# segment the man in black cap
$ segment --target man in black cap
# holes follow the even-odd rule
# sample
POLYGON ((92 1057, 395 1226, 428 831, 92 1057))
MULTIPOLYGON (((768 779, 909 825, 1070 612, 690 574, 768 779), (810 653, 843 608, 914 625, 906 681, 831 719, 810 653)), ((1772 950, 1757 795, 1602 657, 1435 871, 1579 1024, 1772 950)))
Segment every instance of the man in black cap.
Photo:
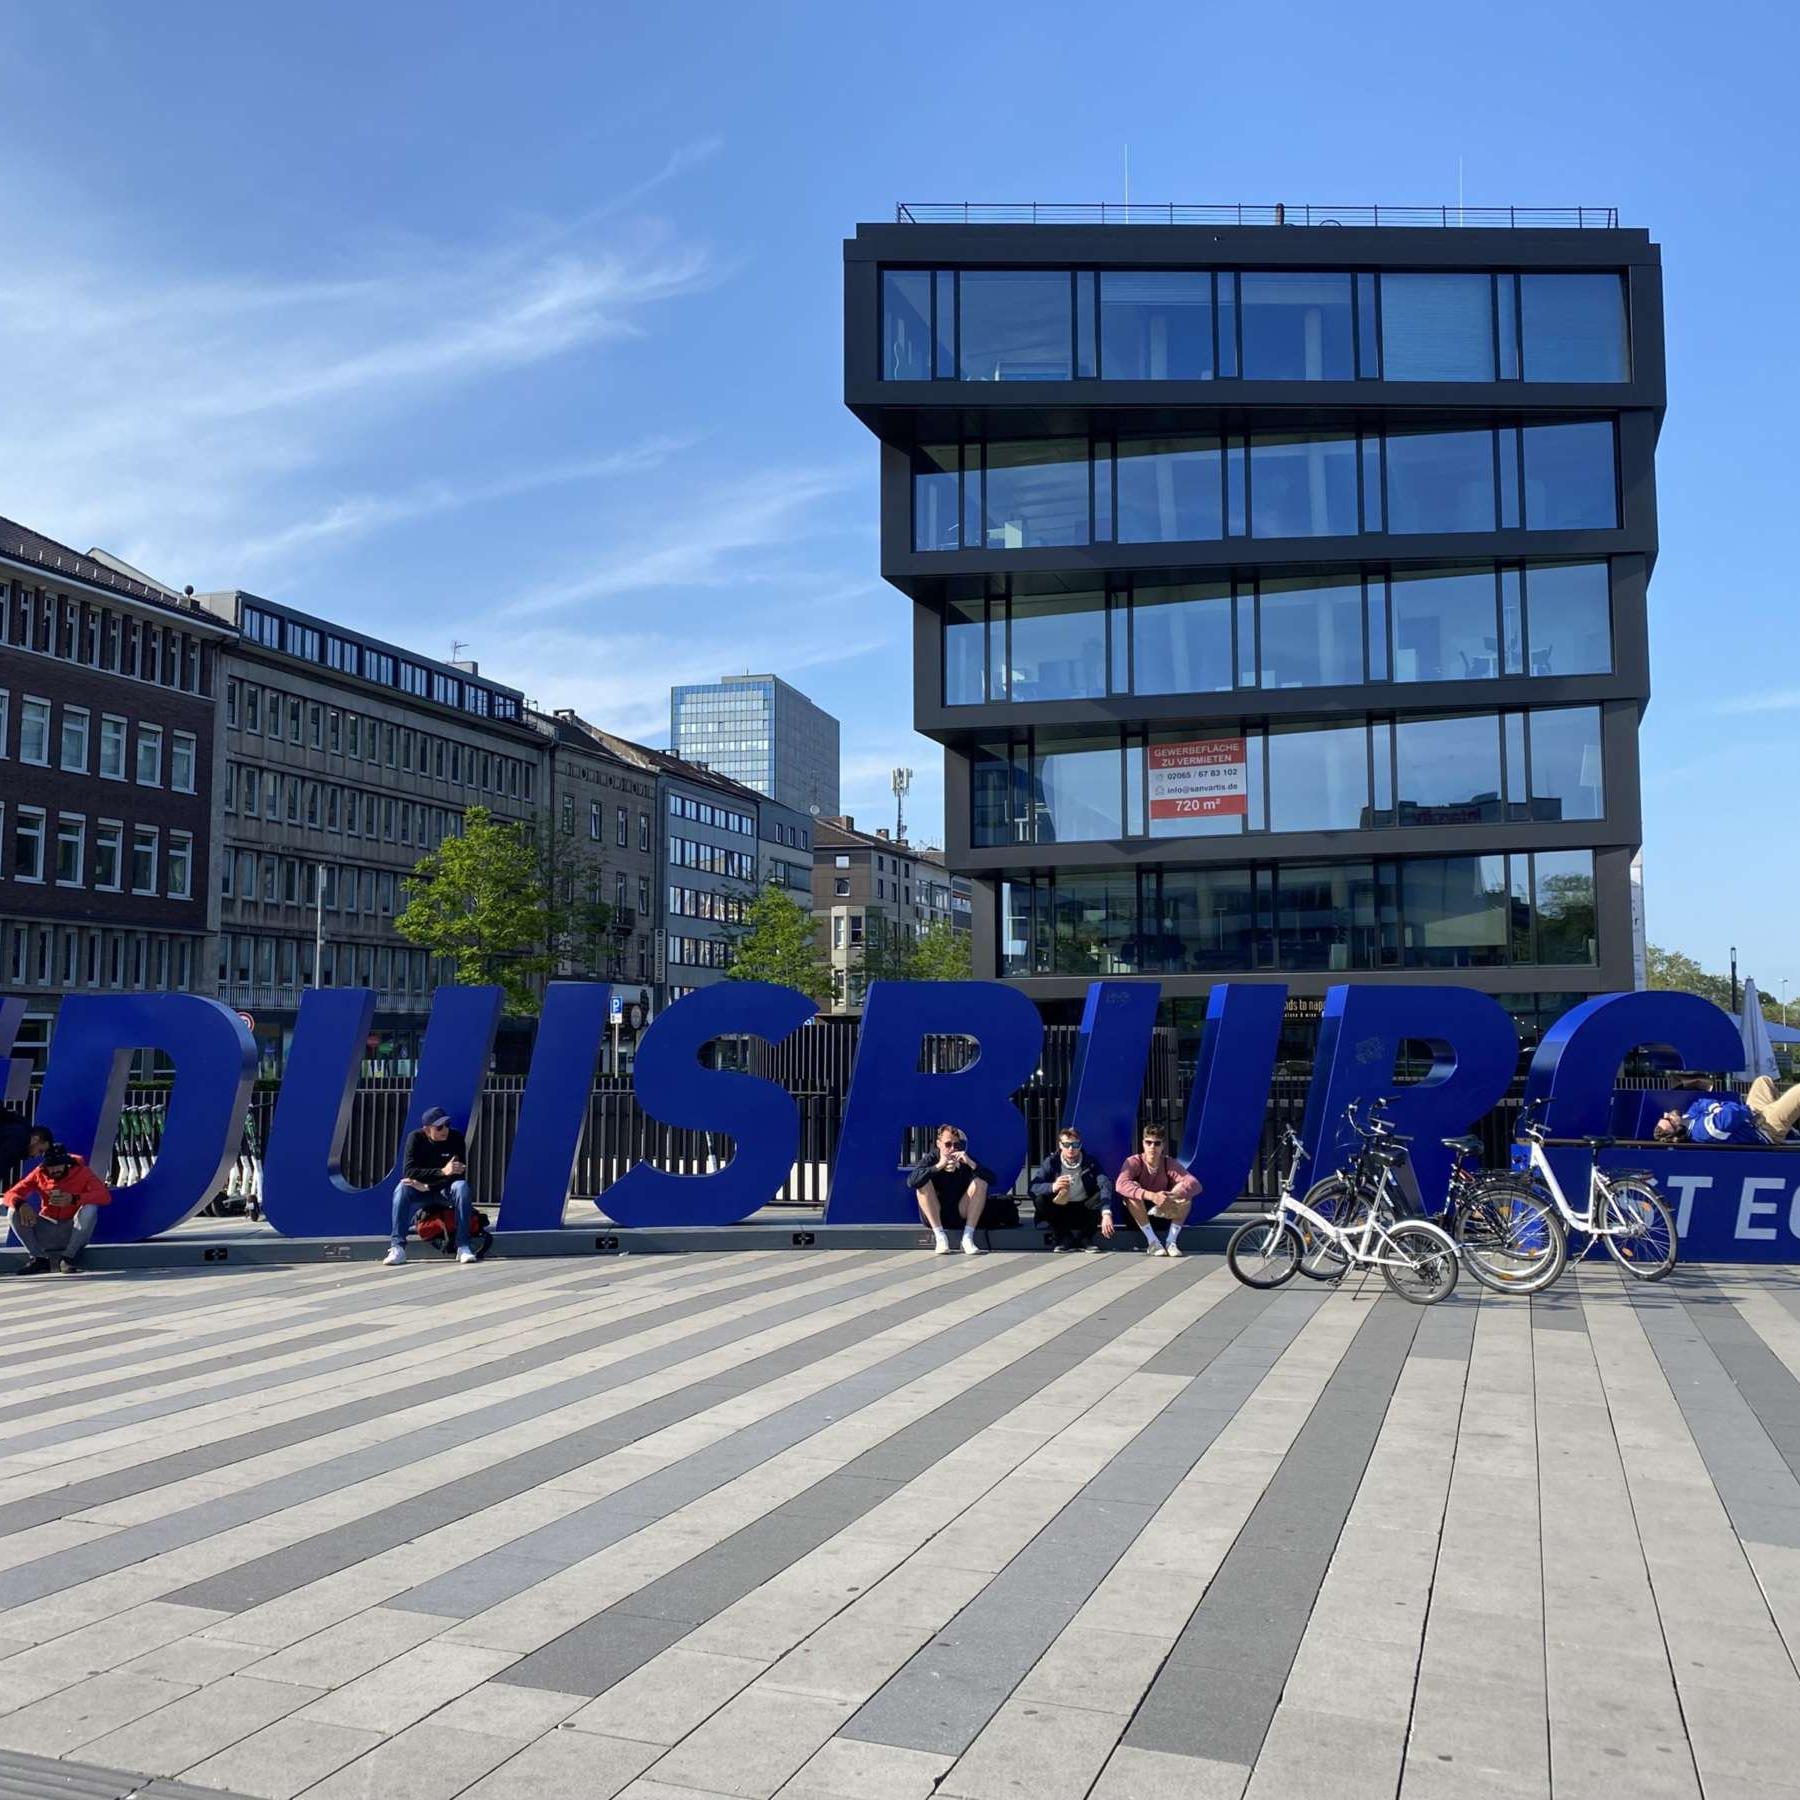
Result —
POLYGON ((405 1242, 419 1205, 447 1200, 454 1208, 456 1224, 456 1258, 459 1263, 474 1264, 478 1259, 470 1241, 472 1198, 467 1178, 467 1149, 464 1133, 452 1125, 447 1111, 433 1106, 423 1113, 420 1128, 409 1135, 403 1162, 403 1176, 394 1193, 390 1249, 385 1260, 387 1266, 400 1266, 407 1261, 405 1242))

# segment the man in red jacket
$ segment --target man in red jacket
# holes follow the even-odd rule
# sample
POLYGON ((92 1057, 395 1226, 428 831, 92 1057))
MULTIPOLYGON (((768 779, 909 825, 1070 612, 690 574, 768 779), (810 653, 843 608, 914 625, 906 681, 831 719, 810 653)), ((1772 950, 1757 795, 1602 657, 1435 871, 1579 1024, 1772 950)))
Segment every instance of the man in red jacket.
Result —
POLYGON ((81 1160, 59 1144, 51 1144, 36 1167, 4 1195, 4 1204, 12 1209, 12 1227, 28 1257, 13 1273, 27 1275, 47 1273, 54 1255, 61 1273, 77 1274, 82 1256, 98 1222, 98 1207, 111 1201, 110 1191, 81 1160))

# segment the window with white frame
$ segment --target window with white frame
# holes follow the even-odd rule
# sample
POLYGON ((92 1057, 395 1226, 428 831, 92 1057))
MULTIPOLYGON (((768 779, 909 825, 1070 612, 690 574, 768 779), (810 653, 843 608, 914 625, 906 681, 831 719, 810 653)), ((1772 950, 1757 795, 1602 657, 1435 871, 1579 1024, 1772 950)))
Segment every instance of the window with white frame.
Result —
POLYGON ((15 810, 12 840, 11 875, 15 881, 36 883, 43 880, 44 870, 46 822, 43 808, 20 807, 15 810))
POLYGON ((163 749, 163 732, 162 727, 140 723, 137 736, 136 780, 139 785, 158 786, 162 785, 163 749))
POLYGON ((170 898, 184 900, 192 898, 193 850, 193 838, 191 832, 171 832, 167 855, 167 893, 170 898))
POLYGON ((127 740, 127 721, 122 717, 103 714, 100 723, 98 765, 98 773, 102 778, 121 781, 126 778, 127 740))
POLYGON ((78 887, 82 884, 85 859, 86 819, 80 815, 60 814, 57 821, 55 851, 55 881, 58 886, 78 887))
POLYGON ((51 704, 50 700, 27 696, 22 700, 20 714, 19 758, 23 762, 40 766, 48 766, 50 759, 51 704))
POLYGON ((59 745, 59 764, 64 771, 86 774, 89 762, 90 716, 87 709, 64 705, 62 714, 59 745))
POLYGON ((170 786, 173 791, 188 794, 196 792, 197 739, 193 733, 177 731, 172 734, 170 750, 170 786))
POLYGON ((159 832, 157 827, 140 825, 133 828, 130 857, 131 891, 135 894, 155 894, 157 890, 157 869, 159 849, 159 832))
POLYGON ((116 892, 121 888, 123 838, 124 827, 121 821, 103 819, 96 822, 94 846, 93 884, 97 890, 116 892))

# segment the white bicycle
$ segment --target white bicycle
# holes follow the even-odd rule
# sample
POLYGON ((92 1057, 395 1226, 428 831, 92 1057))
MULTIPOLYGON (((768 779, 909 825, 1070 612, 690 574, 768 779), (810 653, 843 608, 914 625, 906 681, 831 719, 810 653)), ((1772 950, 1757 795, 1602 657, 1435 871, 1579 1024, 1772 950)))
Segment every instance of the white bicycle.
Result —
POLYGON ((1648 1282, 1663 1279, 1676 1267, 1679 1253, 1678 1229, 1673 1212, 1656 1187, 1655 1178, 1645 1171, 1605 1171, 1599 1166, 1597 1153, 1617 1143, 1612 1136, 1591 1136, 1564 1141, 1586 1147, 1591 1160, 1585 1210, 1578 1213, 1567 1198, 1545 1149, 1555 1143, 1543 1123, 1526 1113, 1519 1122, 1518 1135, 1528 1147, 1529 1163, 1524 1179, 1538 1199, 1548 1201, 1563 1231, 1585 1233, 1590 1241, 1571 1254, 1571 1261, 1586 1253, 1597 1240, 1620 1267, 1636 1279, 1648 1282))
POLYGON ((1337 1274, 1352 1268, 1376 1268, 1396 1295, 1414 1304, 1429 1305, 1445 1299, 1456 1287, 1459 1263, 1456 1244, 1439 1225, 1417 1217, 1394 1218, 1373 1194, 1364 1196, 1359 1218, 1342 1226, 1293 1193, 1299 1157, 1292 1160, 1275 1212, 1249 1220, 1234 1232, 1227 1246, 1227 1264, 1239 1282, 1256 1289, 1275 1289, 1295 1277, 1309 1254, 1336 1266, 1337 1274))

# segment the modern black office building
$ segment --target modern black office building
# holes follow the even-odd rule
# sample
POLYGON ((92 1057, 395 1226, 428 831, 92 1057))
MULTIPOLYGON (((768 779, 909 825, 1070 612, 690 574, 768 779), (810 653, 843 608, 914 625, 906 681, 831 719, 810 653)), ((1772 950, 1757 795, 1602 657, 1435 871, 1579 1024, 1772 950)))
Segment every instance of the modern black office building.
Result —
POLYGON ((1633 985, 1630 863, 1641 839, 1637 730, 1648 696, 1645 590, 1657 547, 1653 463, 1665 392, 1658 247, 1607 210, 1392 213, 1387 209, 1131 208, 957 208, 902 207, 895 224, 863 225, 846 245, 846 403, 880 440, 882 573, 915 602, 915 725, 945 747, 947 859, 975 877, 975 973, 1012 980, 1065 1018, 1094 976, 1156 976, 1181 1023, 1218 979, 1275 979, 1304 997, 1344 979, 1462 982, 1500 995, 1532 1034, 1580 996, 1633 985))

